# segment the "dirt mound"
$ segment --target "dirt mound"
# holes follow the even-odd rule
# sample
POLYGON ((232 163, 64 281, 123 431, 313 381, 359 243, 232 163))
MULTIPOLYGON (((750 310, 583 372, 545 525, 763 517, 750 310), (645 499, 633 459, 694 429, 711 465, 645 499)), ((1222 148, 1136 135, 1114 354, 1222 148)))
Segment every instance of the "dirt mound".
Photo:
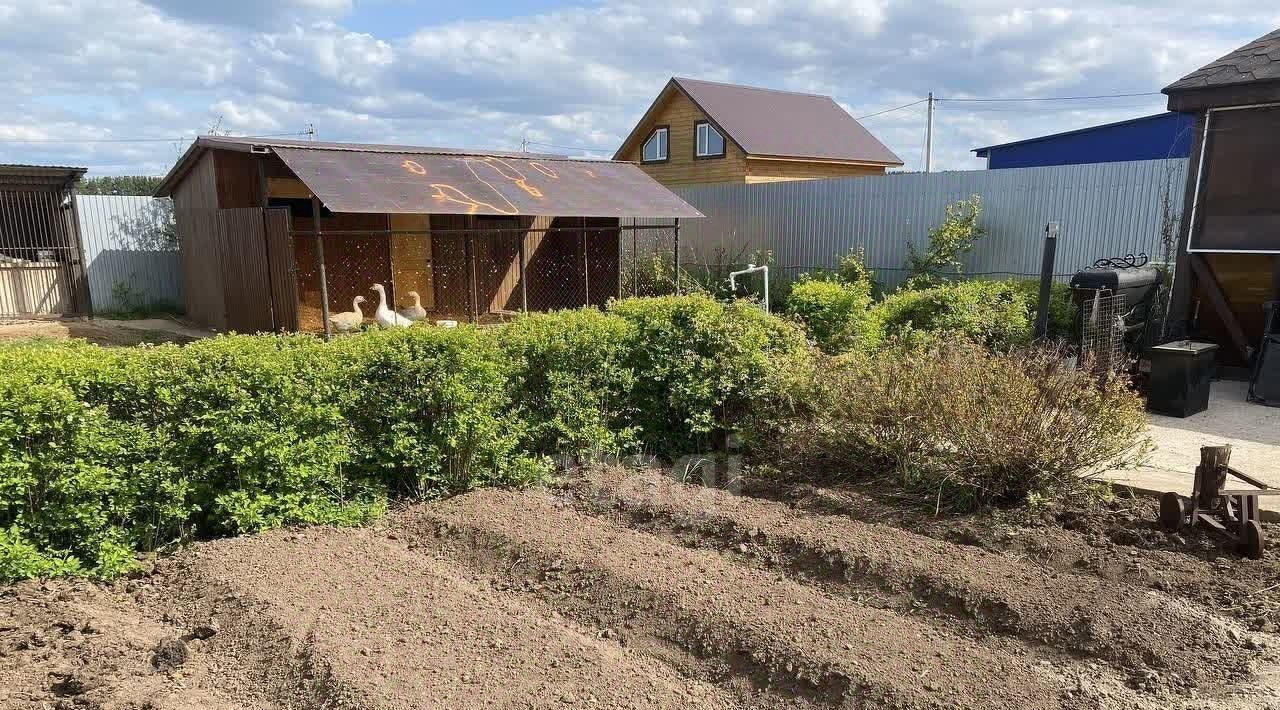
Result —
POLYGON ((1129 672, 1139 684, 1158 682, 1184 688, 1208 685, 1240 675, 1261 642, 1247 635, 1243 629, 1151 590, 1043 568, 1012 557, 947 543, 885 525, 864 523, 841 517, 797 513, 793 509, 708 488, 693 489, 664 476, 613 470, 597 473, 573 486, 578 505, 597 512, 618 511, 623 521, 659 533, 668 532, 686 544, 731 548, 802 576, 845 586, 844 593, 881 592, 897 597, 899 608, 927 607, 943 616, 971 621, 977 633, 1007 634, 1050 648, 1106 660, 1129 672), (1193 638, 1184 630, 1200 629, 1193 638))
POLYGON ((0 590, 0 708, 326 708, 341 709, 513 707, 690 708, 964 710, 983 708, 1181 708, 1280 708, 1280 641, 1249 620, 1275 598, 1261 586, 1248 610, 1225 608, 1220 600, 1267 579, 1274 569, 1226 556, 1205 560, 1145 532, 1125 545, 1126 520, 1102 513, 1025 528, 992 519, 934 520, 842 490, 773 491, 775 501, 685 485, 651 472, 601 471, 548 491, 478 491, 447 501, 410 507, 369 528, 289 530, 200 544, 158 564, 150 574, 104 586, 85 582, 27 583, 0 590))

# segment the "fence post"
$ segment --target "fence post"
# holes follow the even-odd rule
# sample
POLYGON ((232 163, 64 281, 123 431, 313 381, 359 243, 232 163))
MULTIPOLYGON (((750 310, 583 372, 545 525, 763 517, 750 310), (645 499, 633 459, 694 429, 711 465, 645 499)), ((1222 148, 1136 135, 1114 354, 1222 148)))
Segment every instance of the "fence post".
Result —
POLYGON ((317 197, 313 195, 311 199, 312 208, 313 230, 319 279, 321 292, 321 308, 324 333, 324 339, 328 342, 331 338, 330 307, 327 286, 327 281, 322 234, 320 223, 321 215, 321 205, 317 197))
POLYGON ((675 291, 676 295, 680 295, 681 291, 680 241, 680 227, 679 218, 675 218, 673 226, 674 235, 673 244, 673 257, 674 269, 675 291))
POLYGON ((521 292, 521 308, 523 313, 528 313, 528 303, 526 265, 526 247, 528 231, 522 231, 519 235, 519 276, 521 292))
POLYGON ((1043 250, 1037 313, 1033 335, 1033 340, 1038 341, 1044 339, 1047 335, 1050 300, 1056 253, 1056 245, 1060 227, 1058 221, 1052 221, 1047 223, 1045 231, 1046 235, 1043 250))

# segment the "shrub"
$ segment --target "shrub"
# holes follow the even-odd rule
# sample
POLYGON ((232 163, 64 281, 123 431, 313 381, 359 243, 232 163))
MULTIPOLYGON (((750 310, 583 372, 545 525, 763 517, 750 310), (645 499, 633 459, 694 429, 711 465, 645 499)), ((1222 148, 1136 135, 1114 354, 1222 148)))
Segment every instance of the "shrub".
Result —
POLYGON ((824 361, 803 413, 779 428, 776 451, 782 462, 846 479, 889 479, 938 510, 965 511, 989 505, 1005 505, 1084 491, 1102 470, 1136 463, 1146 450, 1144 402, 1118 377, 1101 386, 1089 373, 1064 367, 1057 351, 1025 351, 1004 355, 962 342, 913 347, 897 343, 871 355, 855 354, 824 361))
POLYGON ((963 271, 960 257, 972 251, 977 240, 985 236, 986 230, 978 224, 982 211, 981 196, 974 195, 969 198, 948 204, 944 209, 944 220, 940 225, 931 228, 928 235, 929 243, 923 252, 919 251, 912 242, 908 242, 906 266, 910 274, 905 284, 908 289, 926 288, 943 282, 951 275, 958 275, 963 271))
POLYGON ((1034 315, 1034 301, 1029 301, 1016 284, 1005 281, 974 280, 955 284, 948 284, 920 290, 900 290, 873 306, 872 315, 887 336, 903 336, 922 331, 952 336, 959 335, 998 350, 1026 344, 1030 341, 1034 315))
POLYGON ((512 388, 518 417, 525 423, 522 450, 551 454, 579 455, 589 453, 620 455, 634 452, 638 444, 634 405, 631 399, 637 375, 629 364, 635 344, 635 327, 624 319, 592 309, 582 309, 524 316, 498 330, 498 343, 514 363, 512 388))
POLYGON ((634 330, 634 345, 627 361, 636 377, 633 396, 635 421, 642 443, 652 452, 666 457, 699 451, 718 443, 717 436, 730 432, 748 434, 743 424, 760 409, 786 408, 810 364, 804 333, 786 320, 766 314, 755 306, 741 301, 726 305, 703 295, 621 300, 611 303, 608 312, 625 320, 634 330))
MULTIPOLYGON (((1054 340, 1064 340, 1076 336, 1075 311, 1070 286, 1065 283, 1054 281, 1051 286, 1047 338, 1054 340)), ((1039 279, 1018 279, 1010 282, 1029 304, 1033 324, 1038 306, 1040 283, 1039 279)))
POLYGON ((860 347, 866 349, 874 348, 879 342, 879 323, 871 316, 871 286, 869 281, 863 280, 851 283, 840 280, 820 280, 803 278, 792 287, 786 303, 787 313, 804 324, 809 334, 820 348, 827 353, 836 354, 860 347))

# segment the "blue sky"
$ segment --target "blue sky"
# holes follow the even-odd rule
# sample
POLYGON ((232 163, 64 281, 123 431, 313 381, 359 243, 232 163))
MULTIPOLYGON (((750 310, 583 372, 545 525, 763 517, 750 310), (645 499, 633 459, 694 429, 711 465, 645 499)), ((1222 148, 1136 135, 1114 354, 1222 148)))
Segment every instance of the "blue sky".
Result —
MULTIPOLYGON (((214 128, 235 134, 297 133, 313 123, 321 139, 512 149, 525 141, 571 147, 558 152, 606 157, 617 146, 671 74, 832 95, 857 117, 913 101, 932 91, 943 98, 1016 98, 1150 92, 1280 24, 1280 8, 1253 0, 1220 0, 1210 6, 1188 0, 1118 3, 1107 0, 1075 0, 1060 6, 1004 0, 685 0, 671 4, 625 0, 581 2, 414 2, 410 0, 225 0, 217 3, 182 0, 0 0, 0 92, 0 161, 84 165, 95 174, 164 174, 191 137, 214 128)), ((1144 96, 1069 102, 939 103, 933 163, 942 170, 982 167, 969 151, 975 147, 1163 111, 1163 97, 1144 96)), ((921 166, 924 116, 920 105, 867 118, 863 123, 916 170, 921 166)))

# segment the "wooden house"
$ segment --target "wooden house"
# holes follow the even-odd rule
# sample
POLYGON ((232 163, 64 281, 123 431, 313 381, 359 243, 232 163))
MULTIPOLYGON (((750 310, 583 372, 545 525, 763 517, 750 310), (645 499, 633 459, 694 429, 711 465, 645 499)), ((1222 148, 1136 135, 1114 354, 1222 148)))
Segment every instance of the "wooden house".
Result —
POLYGON ((904 163, 830 97, 672 77, 618 149, 613 159, 638 162, 643 170, 665 185, 716 183, 752 183, 883 174, 888 167, 899 167, 904 163))
POLYGON ((1170 332, 1176 337, 1184 335, 1220 343, 1219 360, 1230 366, 1248 366, 1263 336, 1264 303, 1280 298, 1280 30, 1276 30, 1185 76, 1164 89, 1170 110, 1195 114, 1194 143, 1191 150, 1182 229, 1179 240, 1170 313, 1170 332))
POLYGON ((472 152, 439 148, 206 136, 196 140, 163 181, 156 195, 173 196, 188 317, 212 329, 245 332, 276 330, 330 331, 331 312, 353 312, 355 297, 365 296, 364 316, 371 317, 378 297, 371 287, 381 283, 391 309, 412 307, 414 293, 431 320, 491 321, 517 312, 602 304, 620 292, 619 236, 627 229, 678 229, 678 219, 702 215, 631 164, 520 153, 472 152))

